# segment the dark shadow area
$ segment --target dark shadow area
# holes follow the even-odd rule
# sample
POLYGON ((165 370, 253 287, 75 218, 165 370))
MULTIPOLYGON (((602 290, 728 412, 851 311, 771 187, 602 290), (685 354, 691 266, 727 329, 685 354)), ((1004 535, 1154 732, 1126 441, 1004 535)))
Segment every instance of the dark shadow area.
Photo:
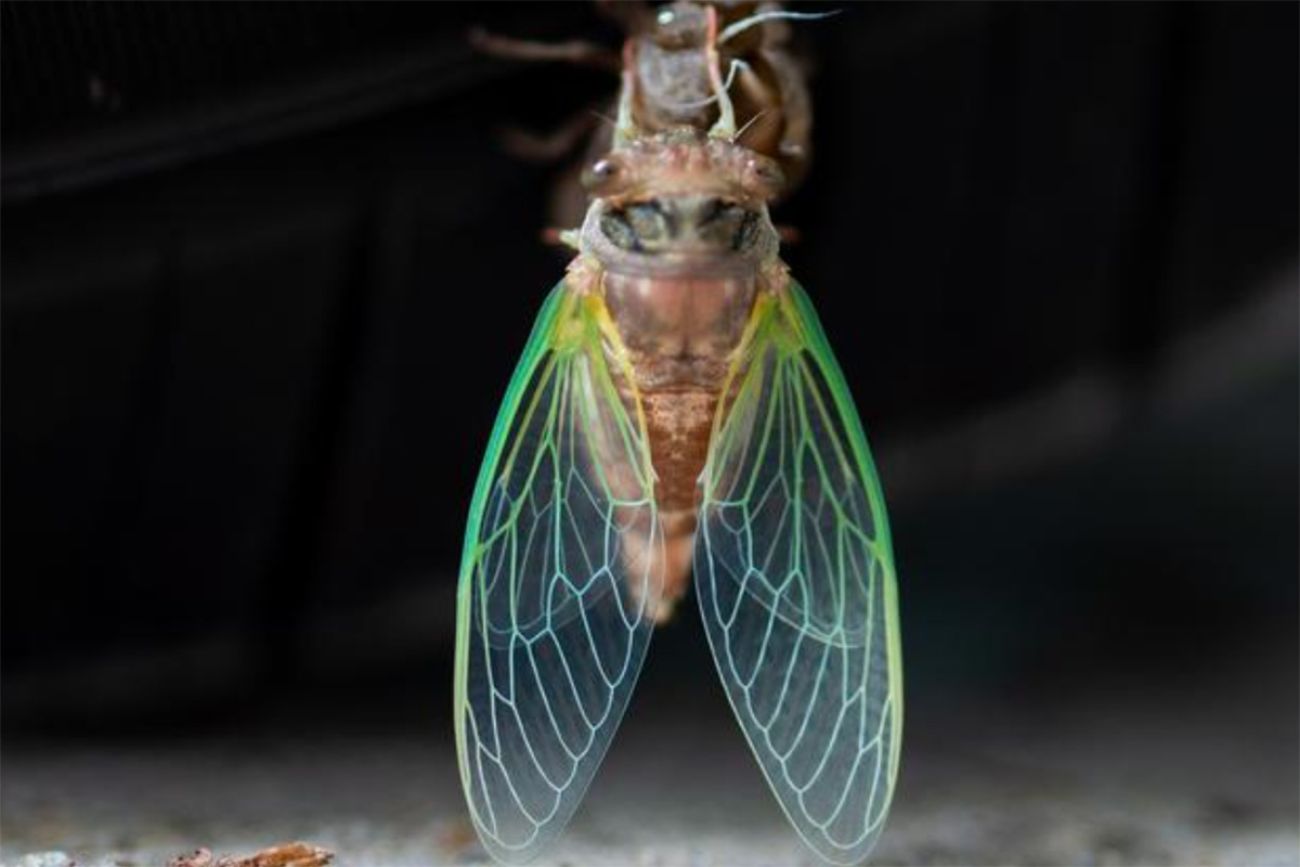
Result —
MULTIPOLYGON (((504 152, 503 129, 552 130, 578 112, 607 111, 617 81, 600 71, 484 59, 467 47, 470 26, 541 39, 591 38, 616 46, 619 31, 585 4, 32 4, 0 4, 2 611, 5 861, 38 849, 69 849, 85 862, 311 834, 371 862, 435 863, 480 857, 465 834, 449 732, 456 572, 471 490, 496 409, 545 291, 561 277, 565 257, 540 243, 554 181, 573 161, 539 166, 504 152)), ((833 19, 794 28, 813 69, 816 150, 807 183, 774 217, 802 234, 784 255, 818 307, 867 427, 889 500, 899 569, 909 726, 897 807, 879 857, 889 863, 1296 863, 1300 473, 1300 307, 1297 303, 1297 7, 1292 4, 971 4, 851 5, 833 19)), ((691 599, 656 639, 626 724, 573 832, 576 864, 664 849, 664 863, 750 863, 737 832, 779 864, 801 857, 730 719, 691 599)))

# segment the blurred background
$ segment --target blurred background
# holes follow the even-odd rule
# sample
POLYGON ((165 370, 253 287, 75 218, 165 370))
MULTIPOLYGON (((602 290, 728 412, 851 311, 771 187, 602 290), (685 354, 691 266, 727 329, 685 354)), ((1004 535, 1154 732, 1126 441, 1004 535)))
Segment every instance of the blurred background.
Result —
MULTIPOLYGON (((485 59, 468 48, 469 27, 543 40, 586 38, 617 46, 620 32, 590 4, 4 3, 0 7, 2 492, 3 857, 66 849, 84 862, 312 834, 361 862, 480 860, 463 822, 449 743, 455 576, 470 493, 498 402, 544 294, 561 274, 565 257, 540 242, 554 181, 577 157, 542 166, 506 153, 505 130, 546 131, 610 103, 616 80, 596 70, 485 59)), ((900 574, 909 728, 895 817, 881 852, 892 863, 1297 863, 1300 313, 1297 303, 1298 6, 1291 4, 991 4, 844 4, 838 17, 794 28, 811 67, 816 116, 812 173, 775 217, 802 234, 785 255, 819 308, 861 410, 890 502, 900 574)), ((691 605, 655 639, 638 698, 572 840, 579 863, 607 863, 632 842, 671 863, 790 863, 801 858, 728 716, 691 605), (722 835, 746 829, 766 846, 760 859, 722 835)))

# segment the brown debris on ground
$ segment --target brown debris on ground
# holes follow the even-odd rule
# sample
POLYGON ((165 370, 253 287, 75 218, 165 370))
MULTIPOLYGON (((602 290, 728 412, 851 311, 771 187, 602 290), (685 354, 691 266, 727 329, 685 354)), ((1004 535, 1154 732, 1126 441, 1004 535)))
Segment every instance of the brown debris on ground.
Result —
POLYGON ((269 847, 247 856, 223 856, 216 859, 210 850, 203 848, 175 857, 168 862, 168 867, 323 867, 333 859, 334 852, 302 842, 292 842, 269 847))

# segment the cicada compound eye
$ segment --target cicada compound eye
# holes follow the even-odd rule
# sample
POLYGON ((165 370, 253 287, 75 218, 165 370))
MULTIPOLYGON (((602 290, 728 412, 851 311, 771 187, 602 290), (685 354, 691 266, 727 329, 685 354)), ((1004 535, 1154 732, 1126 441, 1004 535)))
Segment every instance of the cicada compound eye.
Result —
POLYGON ((744 183, 747 188, 764 199, 770 201, 780 196, 785 186, 785 180, 784 175, 779 166, 773 161, 763 157, 754 155, 745 166, 744 183))
POLYGON ((606 156, 598 160, 584 171, 582 177, 582 183, 585 189, 592 195, 599 196, 609 194, 617 183, 624 177, 625 170, 619 161, 611 157, 606 156))

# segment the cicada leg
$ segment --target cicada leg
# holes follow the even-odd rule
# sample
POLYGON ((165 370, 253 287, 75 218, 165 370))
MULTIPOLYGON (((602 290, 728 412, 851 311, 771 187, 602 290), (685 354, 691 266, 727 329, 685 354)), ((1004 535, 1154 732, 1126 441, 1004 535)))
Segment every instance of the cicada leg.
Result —
POLYGON ((491 33, 480 28, 470 30, 469 39, 472 47, 485 54, 505 59, 540 62, 557 62, 596 67, 617 72, 621 66, 621 60, 618 54, 599 44, 578 40, 552 43, 521 39, 491 33))

